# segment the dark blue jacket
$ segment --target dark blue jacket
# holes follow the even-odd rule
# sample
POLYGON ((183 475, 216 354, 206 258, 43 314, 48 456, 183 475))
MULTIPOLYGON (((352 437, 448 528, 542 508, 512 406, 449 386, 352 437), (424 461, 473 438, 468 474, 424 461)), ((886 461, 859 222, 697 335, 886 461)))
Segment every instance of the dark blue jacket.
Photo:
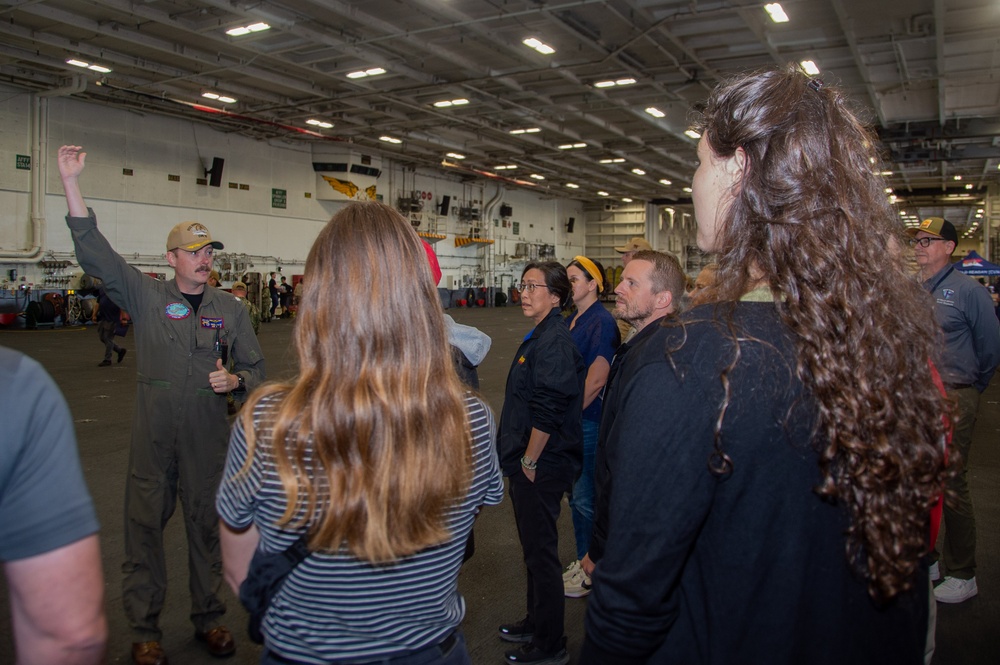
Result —
POLYGON ((571 466, 575 478, 582 465, 582 404, 587 369, 558 310, 554 308, 522 343, 514 357, 508 376, 503 407, 498 427, 497 442, 499 458, 504 475, 509 476, 520 471, 520 459, 526 450, 532 428, 549 433, 550 437, 538 462, 539 467, 553 469, 571 466))

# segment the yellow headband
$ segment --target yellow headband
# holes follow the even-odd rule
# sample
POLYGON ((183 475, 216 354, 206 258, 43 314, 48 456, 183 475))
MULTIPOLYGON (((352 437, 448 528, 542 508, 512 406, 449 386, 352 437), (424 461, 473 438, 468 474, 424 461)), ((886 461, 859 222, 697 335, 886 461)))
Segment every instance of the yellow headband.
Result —
POLYGON ((574 261, 579 263, 598 284, 598 290, 599 292, 603 291, 603 276, 594 263, 588 258, 584 256, 575 256, 574 261))

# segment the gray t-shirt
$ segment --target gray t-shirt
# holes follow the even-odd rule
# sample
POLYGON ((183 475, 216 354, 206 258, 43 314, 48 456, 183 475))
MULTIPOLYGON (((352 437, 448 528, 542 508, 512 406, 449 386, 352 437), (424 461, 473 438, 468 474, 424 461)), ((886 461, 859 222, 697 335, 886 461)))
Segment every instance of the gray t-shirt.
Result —
POLYGON ((97 532, 100 526, 82 474, 73 425, 68 405, 55 384, 39 363, 13 350, 0 348, 0 400, 5 410, 3 433, 0 437, 0 561, 11 561, 35 556, 64 547, 97 532))

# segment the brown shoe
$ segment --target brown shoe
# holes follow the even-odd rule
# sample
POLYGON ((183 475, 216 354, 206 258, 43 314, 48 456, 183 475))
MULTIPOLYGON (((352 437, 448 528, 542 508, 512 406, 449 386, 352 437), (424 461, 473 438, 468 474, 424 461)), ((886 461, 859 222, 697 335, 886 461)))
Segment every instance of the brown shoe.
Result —
POLYGON ((219 626, 204 632, 196 631, 196 638, 205 642, 208 650, 211 655, 217 657, 224 657, 232 655, 236 649, 234 639, 230 631, 224 626, 219 626))
POLYGON ((149 641, 147 642, 136 642, 132 644, 132 660, 135 665, 168 665, 168 659, 159 641, 149 641))

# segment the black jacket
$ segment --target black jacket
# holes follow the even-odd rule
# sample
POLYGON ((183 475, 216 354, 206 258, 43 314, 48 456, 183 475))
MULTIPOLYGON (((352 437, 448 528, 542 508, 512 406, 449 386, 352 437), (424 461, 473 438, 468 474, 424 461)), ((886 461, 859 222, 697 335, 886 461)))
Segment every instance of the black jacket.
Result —
POLYGON ((594 482, 594 510, 593 529, 588 555, 595 564, 603 557, 607 536, 609 503, 611 492, 611 476, 608 464, 607 437, 615 419, 617 408, 615 397, 619 378, 627 364, 626 354, 638 355, 634 350, 653 335, 663 322, 664 318, 659 318, 645 326, 630 339, 619 346, 613 359, 603 394, 603 406, 595 459, 594 482))
POLYGON ((737 353, 732 334, 708 304, 684 315, 685 327, 659 327, 644 343, 630 351, 616 383, 613 401, 618 412, 607 434, 608 467, 613 477, 605 552, 595 571, 585 619, 586 637, 579 661, 582 665, 733 665, 844 665, 922 663, 926 636, 928 597, 927 567, 922 565, 910 590, 882 607, 871 601, 864 581, 850 571, 845 551, 846 509, 815 494, 821 477, 812 431, 817 408, 797 375, 795 342, 772 303, 737 303, 732 324, 739 333, 739 360, 728 373, 730 400, 723 423, 721 445, 734 464, 731 473, 718 477, 708 470, 716 423, 725 392, 720 376, 737 353))
POLYGON ((498 427, 497 442, 499 457, 504 475, 509 476, 520 471, 520 458, 524 455, 532 428, 549 433, 550 438, 538 462, 539 467, 555 469, 570 465, 576 477, 582 465, 582 403, 587 369, 557 308, 553 310, 522 343, 514 357, 508 376, 503 407, 498 427))

